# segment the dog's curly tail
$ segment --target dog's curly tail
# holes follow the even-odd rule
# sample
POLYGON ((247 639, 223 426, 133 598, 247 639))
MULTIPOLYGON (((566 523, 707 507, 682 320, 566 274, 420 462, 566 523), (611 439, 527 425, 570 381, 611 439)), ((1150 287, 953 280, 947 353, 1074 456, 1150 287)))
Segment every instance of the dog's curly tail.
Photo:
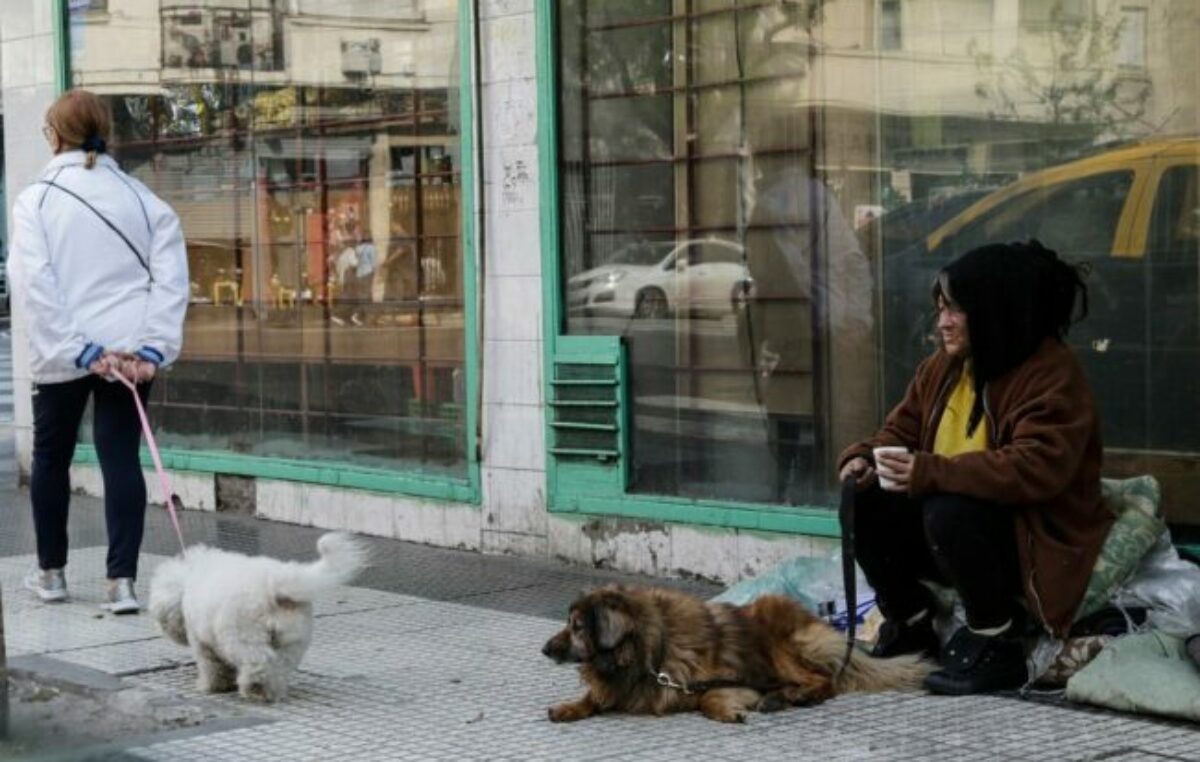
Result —
POLYGON ((347 533, 328 533, 319 538, 317 548, 321 558, 317 563, 320 568, 319 573, 328 575, 334 584, 345 584, 351 581, 368 565, 368 551, 362 541, 347 533))
POLYGON ((303 602, 311 601, 320 591, 352 581, 368 564, 368 550, 361 540, 345 533, 327 533, 318 540, 317 547, 320 557, 317 561, 307 564, 292 564, 281 569, 274 579, 275 587, 274 592, 277 598, 303 602))

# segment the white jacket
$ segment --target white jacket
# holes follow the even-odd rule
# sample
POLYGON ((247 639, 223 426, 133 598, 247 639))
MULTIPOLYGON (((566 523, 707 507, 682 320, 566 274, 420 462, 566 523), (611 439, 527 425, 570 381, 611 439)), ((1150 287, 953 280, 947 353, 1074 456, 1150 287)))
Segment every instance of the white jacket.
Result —
POLYGON ((179 355, 189 291, 186 249, 177 214, 140 182, 124 173, 110 157, 100 154, 93 169, 85 168, 85 153, 76 150, 59 154, 49 164, 38 181, 20 193, 13 210, 13 234, 7 265, 11 294, 24 317, 31 353, 31 377, 37 383, 58 383, 86 376, 88 365, 104 351, 131 352, 159 365, 170 365, 179 355))

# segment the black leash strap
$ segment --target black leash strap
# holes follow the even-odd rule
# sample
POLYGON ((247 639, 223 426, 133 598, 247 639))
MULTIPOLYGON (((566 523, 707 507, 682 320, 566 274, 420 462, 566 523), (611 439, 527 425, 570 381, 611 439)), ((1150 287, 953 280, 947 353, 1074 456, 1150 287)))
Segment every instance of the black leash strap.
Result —
POLYGON ((839 673, 844 672, 850 662, 854 648, 857 616, 856 573, 854 522, 855 501, 857 486, 855 476, 849 476, 842 482, 841 501, 839 511, 839 519, 841 534, 843 580, 847 614, 846 651, 839 673))

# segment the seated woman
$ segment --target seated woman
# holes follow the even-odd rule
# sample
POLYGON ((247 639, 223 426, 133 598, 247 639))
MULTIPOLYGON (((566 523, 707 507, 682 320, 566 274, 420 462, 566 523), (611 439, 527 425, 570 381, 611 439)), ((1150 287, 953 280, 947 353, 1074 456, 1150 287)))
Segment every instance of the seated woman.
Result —
POLYGON ((857 559, 874 590, 885 620, 873 653, 881 657, 914 652, 938 653, 938 642, 931 625, 934 598, 922 579, 953 586, 963 602, 968 624, 953 635, 942 656, 942 668, 928 677, 927 688, 941 694, 969 694, 1016 688, 1026 683, 1024 650, 1018 637, 1026 614, 1058 637, 1067 633, 1112 520, 1100 501, 1102 447, 1096 406, 1079 359, 1063 342, 1080 300, 1080 318, 1087 313, 1087 291, 1079 271, 1034 240, 1026 244, 991 244, 963 254, 940 272, 933 287, 938 349, 920 364, 904 398, 873 437, 848 447, 838 459, 841 478, 856 477, 859 488, 855 525, 857 559), (900 446, 908 451, 872 457, 873 447, 900 446), (892 482, 886 492, 879 484, 879 475, 892 482))

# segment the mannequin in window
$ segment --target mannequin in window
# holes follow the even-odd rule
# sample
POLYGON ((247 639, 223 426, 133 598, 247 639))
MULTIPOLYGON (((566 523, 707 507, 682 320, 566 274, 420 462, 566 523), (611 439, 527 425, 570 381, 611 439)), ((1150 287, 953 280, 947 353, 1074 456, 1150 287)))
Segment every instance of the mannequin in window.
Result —
POLYGON ((356 325, 363 325, 366 306, 372 299, 372 291, 376 268, 377 252, 373 240, 368 236, 364 237, 362 227, 355 228, 353 239, 358 243, 354 246, 353 272, 347 274, 353 281, 352 299, 355 306, 350 318, 351 322, 356 325))

